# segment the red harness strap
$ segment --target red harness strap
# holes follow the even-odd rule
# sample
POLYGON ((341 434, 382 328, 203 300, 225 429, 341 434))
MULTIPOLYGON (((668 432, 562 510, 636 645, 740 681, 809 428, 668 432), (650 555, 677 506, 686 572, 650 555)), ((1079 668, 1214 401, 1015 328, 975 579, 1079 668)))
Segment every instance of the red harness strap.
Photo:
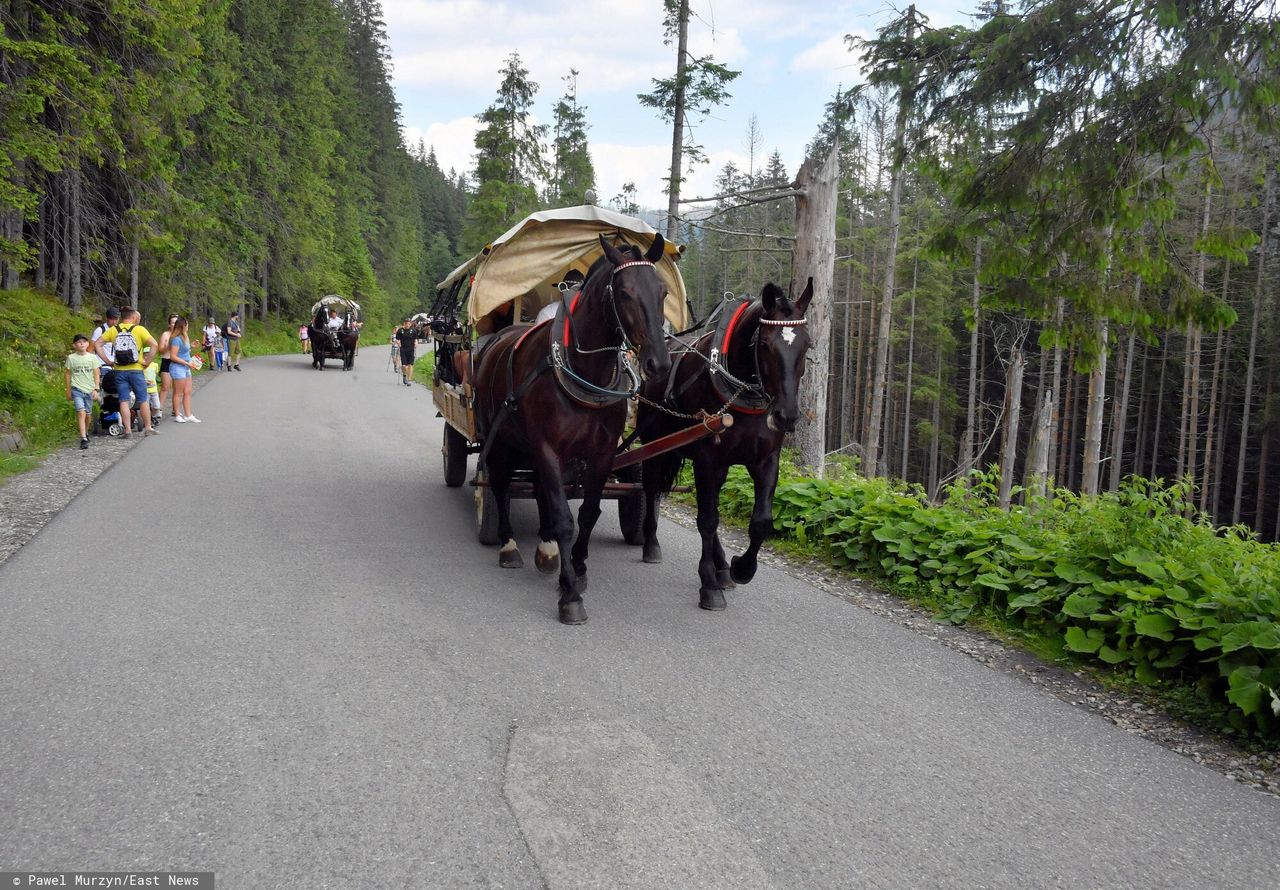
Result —
MULTIPOLYGON (((731 339, 742 316, 752 304, 745 301, 737 310, 727 326, 720 348, 722 359, 727 370, 728 357, 731 339)), ((736 412, 755 415, 762 414, 768 409, 757 409, 735 404, 731 409, 736 412)))

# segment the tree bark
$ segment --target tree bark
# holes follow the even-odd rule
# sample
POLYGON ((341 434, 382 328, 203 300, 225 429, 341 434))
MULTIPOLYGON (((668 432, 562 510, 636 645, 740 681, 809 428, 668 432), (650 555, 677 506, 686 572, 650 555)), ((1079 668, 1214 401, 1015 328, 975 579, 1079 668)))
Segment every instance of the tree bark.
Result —
POLYGON ((1049 444, 1052 438, 1052 419, 1056 400, 1054 390, 1050 387, 1044 394, 1036 413, 1027 458, 1024 484, 1027 490, 1027 506, 1032 506, 1046 495, 1049 466, 1049 444))
MULTIPOLYGON (((1215 441, 1215 424, 1217 419, 1218 389, 1223 355, 1224 333, 1220 326, 1216 336, 1213 374, 1211 380, 1211 388, 1209 410, 1206 429, 1206 438, 1204 454, 1204 466, 1201 478, 1201 486, 1199 508, 1201 512, 1209 512, 1208 508, 1210 492, 1211 475, 1213 466, 1215 441)), ((1224 293, 1225 291, 1228 272, 1224 269, 1224 293)))
MULTIPOLYGON (((1135 335, 1134 329, 1130 328, 1125 346, 1125 354, 1123 364, 1117 363, 1117 373, 1120 392, 1113 407, 1110 476, 1108 490, 1114 492, 1118 490, 1123 468, 1124 449, 1126 440, 1135 335)), ((1141 287, 1140 279, 1137 288, 1141 287)))
POLYGON ((68 253, 68 304, 73 311, 79 311, 83 301, 81 253, 81 171, 77 168, 70 172, 69 202, 70 206, 69 218, 68 253))
POLYGON ((935 395, 933 403, 932 422, 932 436, 930 445, 929 466, 926 487, 930 501, 936 500, 938 492, 941 425, 942 358, 940 354, 935 354, 935 395))
POLYGON ((1164 390, 1168 353, 1168 345, 1169 333, 1166 331, 1162 344, 1159 376, 1155 401, 1156 409, 1153 433, 1150 464, 1148 474, 1149 478, 1157 478, 1159 474, 1159 466, 1158 462, 1162 421, 1164 390))
POLYGON ((1105 397, 1107 354, 1109 332, 1108 321, 1103 318, 1099 323, 1098 335, 1100 344, 1098 359, 1089 376, 1081 489, 1081 493, 1086 496, 1096 496, 1099 492, 1101 447, 1105 397))
POLYGON ((976 404, 980 295, 980 277, 982 246, 981 238, 975 241, 973 280, 971 303, 971 329, 970 333, 968 387, 965 428, 961 438, 960 453, 960 474, 965 475, 973 468, 976 458, 974 451, 976 447, 976 404))
POLYGON ((829 367, 829 336, 830 296, 834 279, 835 233, 839 147, 838 142, 820 165, 813 159, 806 161, 798 173, 795 186, 804 192, 796 197, 796 244, 793 263, 792 298, 798 298, 810 276, 813 280, 813 296, 806 313, 810 339, 809 359, 810 367, 801 381, 799 396, 801 420, 795 435, 798 463, 817 476, 822 477, 825 464, 825 438, 829 367))
POLYGON ((1267 156, 1262 221, 1258 257, 1258 266, 1256 278, 1245 381, 1240 435, 1231 524, 1238 524, 1240 520, 1243 485, 1248 455, 1248 443, 1253 391, 1253 380, 1256 362, 1259 321, 1262 313, 1263 286, 1268 243, 1273 180, 1271 161, 1267 156))
POLYGON ((679 199, 682 180, 682 163, 685 105, 687 40, 689 12, 689 0, 679 0, 679 23, 676 78, 674 102, 672 150, 669 183, 669 198, 665 238, 670 242, 677 243, 679 212, 679 199))
POLYGON ((46 287, 46 271, 48 256, 47 243, 47 196, 42 193, 39 199, 37 207, 36 242, 37 257, 35 271, 34 282, 36 289, 41 290, 46 287))
POLYGON ((1065 308, 1065 297, 1059 296, 1056 301, 1055 314, 1055 335, 1054 339, 1052 384, 1050 390, 1054 395, 1051 414, 1051 423, 1046 452, 1046 460, 1047 472, 1053 472, 1055 486, 1063 475, 1058 471, 1059 439, 1059 429, 1062 421, 1061 416, 1060 403, 1063 396, 1062 375, 1063 365, 1063 353, 1058 333, 1061 329, 1065 308))
POLYGON ((901 478, 908 479, 908 463, 911 432, 911 416, 913 373, 915 359, 914 354, 916 291, 918 284, 919 259, 917 254, 913 263, 912 294, 909 306, 909 314, 910 320, 908 342, 907 370, 905 384, 901 460, 901 478))
POLYGON ((1008 509, 1010 505, 1012 484, 1015 470, 1019 420, 1021 407, 1024 360, 1021 348, 1014 347, 1007 379, 1004 407, 1004 423, 1000 462, 999 506, 1003 509, 1008 509))

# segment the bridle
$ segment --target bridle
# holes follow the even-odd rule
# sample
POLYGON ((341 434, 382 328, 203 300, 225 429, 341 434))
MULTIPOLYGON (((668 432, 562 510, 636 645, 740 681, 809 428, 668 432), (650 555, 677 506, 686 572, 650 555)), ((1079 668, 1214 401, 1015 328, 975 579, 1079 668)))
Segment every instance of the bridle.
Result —
POLYGON ((609 279, 604 288, 604 298, 611 308, 616 328, 622 340, 622 344, 620 348, 624 351, 638 353, 638 349, 630 341, 618 311, 613 285, 613 280, 617 274, 626 269, 636 267, 655 267, 654 263, 644 259, 626 261, 612 268, 609 279))
POLYGON ((639 392, 642 378, 631 357, 640 352, 628 335, 618 310, 613 284, 615 276, 625 269, 636 267, 655 267, 654 263, 644 259, 635 259, 621 263, 613 267, 603 289, 602 298, 612 314, 616 331, 621 341, 620 345, 588 349, 583 349, 573 319, 572 307, 562 299, 551 341, 550 362, 570 396, 581 403, 588 403, 598 407, 624 399, 634 398, 639 392), (618 369, 611 386, 601 386, 586 379, 574 371, 569 360, 568 348, 571 343, 575 353, 583 355, 616 352, 618 369), (566 326, 571 333, 570 342, 560 343, 560 333, 566 326), (574 393, 566 383, 571 383, 586 393, 574 393), (619 386, 624 376, 629 379, 629 385, 619 386), (566 318, 563 327, 559 319, 562 314, 566 318))

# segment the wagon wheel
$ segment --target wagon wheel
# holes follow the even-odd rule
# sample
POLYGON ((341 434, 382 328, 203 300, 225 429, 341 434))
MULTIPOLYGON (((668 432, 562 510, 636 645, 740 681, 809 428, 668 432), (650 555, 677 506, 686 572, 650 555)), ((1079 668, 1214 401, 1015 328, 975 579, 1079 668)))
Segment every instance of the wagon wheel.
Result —
MULTIPOLYGON (((643 528, 646 510, 646 504, 643 491, 634 494, 619 496, 618 502, 619 521, 624 541, 631 545, 643 544, 643 528)), ((638 483, 642 481, 642 466, 637 465, 623 469, 619 474, 619 481, 638 483)))
MULTIPOLYGON (((475 489, 476 519, 478 541, 481 545, 490 546, 499 544, 497 507, 495 498, 490 487, 486 485, 477 485, 475 489)), ((476 476, 476 482, 486 482, 486 476, 482 468, 478 468, 476 476)))
POLYGON ((453 427, 446 422, 444 430, 442 450, 444 477, 447 487, 459 487, 466 481, 467 461, 467 439, 453 427))

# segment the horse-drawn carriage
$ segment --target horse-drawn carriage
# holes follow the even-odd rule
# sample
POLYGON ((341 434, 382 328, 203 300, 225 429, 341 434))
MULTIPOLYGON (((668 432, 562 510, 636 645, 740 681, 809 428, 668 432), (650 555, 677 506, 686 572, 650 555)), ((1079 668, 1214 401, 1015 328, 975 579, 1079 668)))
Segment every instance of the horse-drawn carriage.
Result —
POLYGON ((351 369, 357 352, 361 322, 361 307, 356 301, 331 293, 315 303, 311 308, 312 319, 308 327, 308 335, 312 343, 311 356, 313 367, 323 371, 327 358, 341 359, 344 372, 351 369))
POLYGON ((510 498, 536 498, 539 516, 537 568, 560 574, 559 620, 570 625, 587 620, 582 603, 589 541, 604 499, 618 499, 620 523, 627 543, 644 544, 645 562, 661 560, 655 534, 658 488, 640 475, 661 477, 663 491, 674 483, 677 450, 694 457, 703 543, 701 607, 724 609, 723 588, 750 580, 768 516, 752 517, 752 547, 731 568, 712 526, 703 529, 702 511, 717 499, 727 466, 707 471, 717 461, 710 437, 730 443, 723 454, 733 464, 759 453, 757 505, 767 512, 777 474, 777 450, 797 416, 795 395, 808 338, 801 331, 811 289, 794 302, 776 286, 767 284, 760 298, 727 305, 708 334, 686 343, 679 338, 690 322, 684 284, 675 263, 681 251, 642 221, 599 207, 583 206, 533 213, 444 278, 431 311, 435 353, 434 402, 446 422, 442 452, 446 485, 457 488, 467 482, 469 454, 479 453, 474 478, 478 538, 484 545, 500 544, 499 564, 513 569, 523 564, 510 522, 510 498), (733 445, 735 414, 744 419, 753 440, 733 445), (576 540, 568 498, 581 498, 576 540), (625 436, 628 421, 637 429, 625 436))

